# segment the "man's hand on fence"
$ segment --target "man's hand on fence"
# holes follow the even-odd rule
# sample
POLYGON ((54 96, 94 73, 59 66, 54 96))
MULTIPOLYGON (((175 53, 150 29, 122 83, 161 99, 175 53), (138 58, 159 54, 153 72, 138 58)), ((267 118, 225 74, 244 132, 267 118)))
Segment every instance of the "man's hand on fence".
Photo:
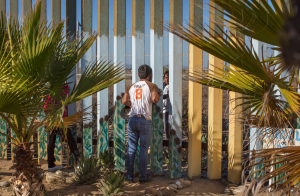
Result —
POLYGON ((160 89, 158 89, 158 93, 159 97, 161 97, 163 93, 164 92, 160 89))

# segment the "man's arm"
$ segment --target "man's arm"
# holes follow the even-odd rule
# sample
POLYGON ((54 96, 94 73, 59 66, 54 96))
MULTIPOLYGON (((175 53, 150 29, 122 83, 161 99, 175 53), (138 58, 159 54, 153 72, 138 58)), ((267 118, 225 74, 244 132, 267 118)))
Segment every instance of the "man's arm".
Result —
POLYGON ((159 96, 157 92, 158 91, 152 91, 151 94, 152 103, 156 103, 159 102, 160 97, 159 96))
POLYGON ((126 106, 130 106, 131 108, 131 103, 129 99, 130 99, 130 97, 128 93, 125 93, 122 99, 122 104, 126 106))

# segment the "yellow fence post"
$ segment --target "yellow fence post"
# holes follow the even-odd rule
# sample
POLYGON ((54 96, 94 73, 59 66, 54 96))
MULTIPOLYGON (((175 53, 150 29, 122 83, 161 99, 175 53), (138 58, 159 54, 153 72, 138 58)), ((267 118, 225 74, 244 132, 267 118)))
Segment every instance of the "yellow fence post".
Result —
MULTIPOLYGON (((201 176, 201 160, 202 138, 202 86, 201 84, 189 81, 189 92, 188 109, 189 107, 188 128, 189 132, 188 133, 189 137, 188 148, 188 176, 190 179, 201 176)), ((189 26, 196 28, 202 23, 203 15, 203 9, 199 6, 203 5, 203 0, 190 0, 189 9, 189 26)), ((203 51, 191 44, 189 44, 189 73, 193 72, 193 70, 202 69, 203 51)))
MULTIPOLYGON (((242 164, 243 142, 243 135, 242 124, 240 120, 238 120, 238 117, 241 117, 242 113, 242 107, 237 105, 239 105, 242 103, 242 99, 236 99, 242 96, 241 95, 240 93, 230 92, 229 95, 229 122, 228 155, 228 180, 233 183, 240 183, 241 181, 242 164)), ((231 36, 231 37, 235 42, 237 37, 240 41, 244 41, 245 37, 245 36, 235 31, 231 30, 231 35, 235 35, 235 37, 231 36)), ((235 70, 234 66, 229 68, 235 70)))
MULTIPOLYGON (((208 150, 207 173, 207 177, 210 179, 221 179, 221 172, 222 150, 222 99, 223 94, 221 89, 209 87, 208 98, 209 98, 208 105, 208 150)), ((212 35, 218 35, 223 36, 221 29, 224 28, 220 25, 217 25, 216 22, 223 22, 216 16, 223 17, 223 16, 220 12, 213 8, 218 6, 210 0, 210 6, 209 24, 210 30, 209 30, 212 35)), ((210 54, 209 55, 209 68, 210 72, 219 70, 217 68, 223 68, 223 61, 217 58, 210 54)))

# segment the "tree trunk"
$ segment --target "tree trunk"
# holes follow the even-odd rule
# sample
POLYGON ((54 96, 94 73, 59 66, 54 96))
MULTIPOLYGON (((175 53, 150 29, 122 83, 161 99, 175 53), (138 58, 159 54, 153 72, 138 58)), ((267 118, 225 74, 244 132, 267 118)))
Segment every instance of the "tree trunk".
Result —
POLYGON ((45 189, 43 184, 42 183, 41 169, 40 167, 33 158, 33 154, 34 150, 29 149, 33 143, 22 143, 18 145, 17 144, 13 152, 16 156, 13 162, 13 166, 9 169, 15 169, 15 171, 12 175, 16 177, 12 180, 12 184, 11 184, 14 195, 21 196, 40 196, 44 195, 45 189))

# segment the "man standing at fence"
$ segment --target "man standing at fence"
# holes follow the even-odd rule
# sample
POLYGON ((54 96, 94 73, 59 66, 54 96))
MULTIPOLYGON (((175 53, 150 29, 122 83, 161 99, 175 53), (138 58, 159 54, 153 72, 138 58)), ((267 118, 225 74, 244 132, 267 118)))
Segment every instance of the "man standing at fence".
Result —
POLYGON ((148 149, 150 145, 152 133, 152 123, 151 119, 152 113, 152 103, 157 103, 160 98, 161 92, 156 85, 151 82, 152 74, 152 70, 150 66, 146 65, 141 65, 138 70, 138 74, 141 80, 133 84, 127 88, 122 100, 122 103, 127 106, 131 107, 130 116, 129 121, 127 126, 128 140, 127 167, 127 179, 129 182, 133 182, 134 172, 134 161, 139 139, 140 139, 139 172, 139 182, 142 183, 151 181, 151 177, 147 176, 148 154, 148 149))

